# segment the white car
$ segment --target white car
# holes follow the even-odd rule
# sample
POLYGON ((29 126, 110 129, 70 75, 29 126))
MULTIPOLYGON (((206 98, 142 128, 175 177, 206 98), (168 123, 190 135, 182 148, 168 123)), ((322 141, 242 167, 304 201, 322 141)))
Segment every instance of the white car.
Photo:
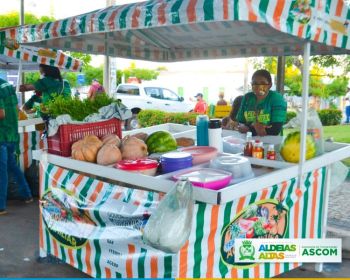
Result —
POLYGON ((193 108, 193 104, 187 104, 184 99, 169 89, 161 87, 153 86, 144 86, 140 84, 119 84, 116 91, 113 95, 113 97, 121 100, 124 105, 128 107, 132 111, 133 115, 132 119, 128 121, 128 128, 137 128, 138 125, 136 116, 141 110, 148 109, 154 109, 169 112, 190 112, 193 108))

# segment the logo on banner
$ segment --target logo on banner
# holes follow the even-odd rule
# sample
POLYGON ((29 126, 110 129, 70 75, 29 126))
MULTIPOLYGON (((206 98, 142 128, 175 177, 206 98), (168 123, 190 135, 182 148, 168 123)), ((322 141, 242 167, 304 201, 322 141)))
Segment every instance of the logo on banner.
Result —
POLYGON ((14 39, 10 38, 6 38, 4 42, 5 47, 11 50, 17 50, 19 47, 20 46, 18 41, 14 39))
POLYGON ((247 240, 243 241, 241 246, 239 248, 240 258, 238 259, 242 260, 246 260, 246 259, 250 260, 254 260, 255 248, 256 247, 252 246, 252 242, 247 240))
POLYGON ((49 191, 45 193, 41 201, 41 210, 44 222, 51 236, 64 246, 76 249, 82 247, 87 241, 89 237, 96 228, 96 223, 91 218, 86 209, 89 208, 82 202, 77 200, 74 195, 67 191, 62 189, 53 188, 54 191, 49 191))
POLYGON ((237 263, 235 260, 235 255, 247 261, 254 262, 254 256, 257 250, 251 241, 247 240, 238 247, 235 247, 235 240, 238 238, 254 240, 252 239, 255 238, 263 239, 272 238, 277 239, 284 238, 288 223, 288 209, 283 204, 283 200, 271 199, 257 202, 248 206, 231 221, 222 232, 220 249, 223 262, 228 265, 241 267, 251 265, 246 263, 237 263))
POLYGON ((299 23, 304 24, 306 24, 310 22, 312 16, 312 12, 310 0, 297 0, 293 6, 291 13, 299 23))
POLYGON ((236 239, 235 248, 240 252, 240 256, 235 255, 235 262, 240 263, 248 263, 257 262, 259 263, 266 262, 341 262, 341 239, 261 239, 254 239, 250 240, 242 239, 236 239))

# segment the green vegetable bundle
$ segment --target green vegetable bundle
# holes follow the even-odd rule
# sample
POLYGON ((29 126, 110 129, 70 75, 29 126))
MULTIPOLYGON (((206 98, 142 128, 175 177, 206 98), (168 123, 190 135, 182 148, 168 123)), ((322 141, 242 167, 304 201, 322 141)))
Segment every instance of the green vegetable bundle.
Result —
POLYGON ((47 111, 52 117, 56 117, 60 115, 67 114, 71 116, 73 120, 81 121, 90 114, 97 113, 100 108, 119 101, 110 97, 105 94, 101 94, 96 96, 95 100, 86 99, 82 100, 72 97, 65 97, 61 95, 54 97, 55 98, 44 105, 47 111))

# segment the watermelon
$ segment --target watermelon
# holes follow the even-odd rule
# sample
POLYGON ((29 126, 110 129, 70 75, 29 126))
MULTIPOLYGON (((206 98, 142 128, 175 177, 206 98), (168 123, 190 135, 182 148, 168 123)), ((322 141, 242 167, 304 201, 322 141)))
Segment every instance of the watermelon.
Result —
POLYGON ((177 146, 176 140, 173 136, 173 135, 166 131, 158 131, 149 135, 147 139, 146 140, 146 144, 148 148, 149 153, 162 153, 174 150, 178 147, 177 146))
MULTIPOLYGON (((288 134, 281 147, 280 152, 280 153, 284 160, 288 162, 297 163, 299 162, 300 148, 300 140, 301 136, 299 131, 288 134)), ((306 139, 306 160, 307 160, 316 156, 316 151, 317 151, 315 142, 312 136, 307 134, 306 139)))

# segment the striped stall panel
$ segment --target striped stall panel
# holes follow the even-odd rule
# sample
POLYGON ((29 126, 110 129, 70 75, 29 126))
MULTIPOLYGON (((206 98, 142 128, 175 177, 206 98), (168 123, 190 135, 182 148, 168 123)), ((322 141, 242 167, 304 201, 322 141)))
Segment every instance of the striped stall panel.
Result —
POLYGON ((0 55, 6 56, 10 58, 14 58, 26 62, 44 64, 58 67, 64 69, 72 71, 82 71, 83 62, 66 54, 61 51, 57 50, 41 48, 30 46, 21 46, 18 50, 13 50, 8 48, 4 45, 0 44, 0 55))
POLYGON ((32 164, 33 160, 32 155, 32 151, 42 149, 46 149, 47 147, 46 141, 42 140, 41 137, 43 133, 43 131, 33 131, 31 132, 24 132, 19 134, 19 141, 17 149, 17 156, 19 165, 22 171, 25 171, 32 164))
POLYGON ((107 51, 109 55, 113 56, 160 61, 175 61, 237 57, 291 55, 301 54, 304 39, 311 40, 311 54, 334 54, 349 53, 350 43, 348 39, 349 29, 350 10, 343 0, 327 0, 313 1, 291 0, 197 0, 180 0, 154 1, 114 6, 65 19, 38 25, 29 25, 0 31, 0 37, 3 42, 7 38, 14 39, 21 43, 29 43, 40 42, 44 46, 97 54, 103 54, 107 51), (113 42, 105 49, 105 35, 106 31, 108 41, 113 42))
POLYGON ((302 265, 297 263, 270 263, 241 266, 232 262, 231 256, 225 248, 229 241, 227 232, 232 233, 234 223, 252 209, 258 209, 263 213, 265 206, 276 205, 269 212, 280 209, 281 217, 276 223, 277 234, 284 238, 321 238, 326 167, 308 173, 303 184, 299 188, 296 179, 282 182, 223 205, 213 205, 196 202, 193 217, 192 231, 188 241, 177 254, 167 254, 147 246, 142 241, 141 229, 148 217, 158 206, 163 194, 113 185, 41 161, 40 168, 41 214, 40 225, 40 250, 57 257, 65 262, 94 277, 111 278, 175 278, 270 278, 302 265))

